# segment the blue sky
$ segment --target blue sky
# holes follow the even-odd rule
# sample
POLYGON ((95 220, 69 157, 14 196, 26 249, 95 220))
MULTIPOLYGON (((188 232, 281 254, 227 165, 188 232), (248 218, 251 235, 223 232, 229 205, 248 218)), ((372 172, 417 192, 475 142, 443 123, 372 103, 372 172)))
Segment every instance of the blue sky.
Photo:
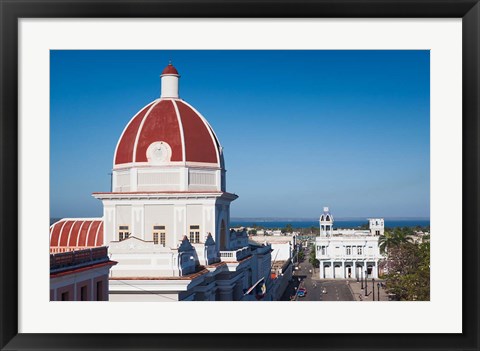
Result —
POLYGON ((102 216, 102 203, 91 196, 91 192, 110 191, 110 175, 115 146, 125 126, 134 114, 149 102, 159 97, 161 72, 171 58, 180 75, 180 97, 190 103, 205 116, 214 129, 224 149, 227 172, 227 190, 240 196, 231 206, 231 217, 317 217, 324 206, 329 206, 335 216, 430 217, 430 51, 51 51, 51 148, 50 169, 51 217, 102 216))

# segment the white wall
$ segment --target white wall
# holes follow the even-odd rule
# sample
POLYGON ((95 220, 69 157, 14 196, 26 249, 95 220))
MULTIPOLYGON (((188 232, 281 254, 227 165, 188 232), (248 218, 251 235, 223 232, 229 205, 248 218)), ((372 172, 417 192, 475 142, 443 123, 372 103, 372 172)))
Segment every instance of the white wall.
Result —
POLYGON ((271 254, 272 260, 281 261, 285 261, 290 258, 291 258, 291 247, 290 243, 271 243, 272 248, 273 250, 271 254))
POLYGON ((193 166, 189 167, 182 166, 178 166, 174 163, 171 163, 171 167, 159 167, 153 166, 147 163, 142 163, 143 167, 134 167, 126 169, 113 170, 112 179, 113 192, 153 191, 221 191, 221 170, 204 167, 200 168, 193 166))
POLYGON ((145 233, 145 239, 143 240, 152 241, 153 239, 153 226, 165 226, 166 240, 166 247, 177 247, 179 243, 175 235, 174 228, 174 205, 152 205, 148 204, 150 205, 145 205, 144 213, 145 233))

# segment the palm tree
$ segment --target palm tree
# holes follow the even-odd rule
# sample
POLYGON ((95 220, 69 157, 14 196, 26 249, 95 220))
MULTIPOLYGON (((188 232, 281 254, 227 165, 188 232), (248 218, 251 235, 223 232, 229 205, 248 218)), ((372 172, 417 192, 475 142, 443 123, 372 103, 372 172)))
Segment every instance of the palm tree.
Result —
POLYGON ((316 257, 315 249, 315 245, 312 245, 312 248, 310 252, 309 259, 309 263, 311 263, 314 269, 317 268, 319 268, 319 264, 320 262, 316 257))
POLYGON ((412 241, 411 237, 409 236, 408 235, 406 231, 402 230, 403 231, 394 232, 394 241, 395 241, 394 245, 397 246, 398 246, 405 243, 411 243, 412 241))
POLYGON ((394 239, 393 235, 389 232, 386 231, 383 235, 379 237, 379 245, 380 251, 382 254, 386 253, 388 247, 391 247, 394 243, 394 239))
POLYGON ((381 253, 385 253, 387 252, 389 247, 399 246, 400 245, 405 243, 409 243, 413 240, 403 231, 401 230, 397 230, 393 233, 389 232, 386 231, 384 235, 379 237, 379 246, 381 253))

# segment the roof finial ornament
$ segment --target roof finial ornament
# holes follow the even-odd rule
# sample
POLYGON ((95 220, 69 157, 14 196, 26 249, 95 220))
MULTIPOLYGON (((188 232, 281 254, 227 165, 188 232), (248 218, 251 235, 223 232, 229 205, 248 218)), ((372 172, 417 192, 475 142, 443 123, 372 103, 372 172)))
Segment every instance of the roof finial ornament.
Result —
POLYGON ((169 64, 167 65, 172 66, 172 60, 170 57, 169 62, 169 64))

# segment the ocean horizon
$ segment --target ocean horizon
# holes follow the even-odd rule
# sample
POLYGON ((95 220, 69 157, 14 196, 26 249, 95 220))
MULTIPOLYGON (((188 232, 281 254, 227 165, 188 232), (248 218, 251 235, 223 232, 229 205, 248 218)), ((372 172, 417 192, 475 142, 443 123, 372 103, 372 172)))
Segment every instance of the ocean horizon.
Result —
MULTIPOLYGON (((319 227, 319 223, 318 219, 308 219, 294 218, 290 219, 278 218, 237 218, 233 217, 230 222, 230 227, 249 227, 258 226, 268 228, 283 228, 289 224, 294 228, 302 228, 319 227)), ((384 222, 386 228, 405 227, 414 227, 418 226, 423 227, 430 226, 430 219, 420 218, 391 218, 385 217, 384 222)), ((339 218, 334 220, 334 228, 357 228, 368 223, 367 218, 348 217, 339 218)), ((50 220, 50 225, 62 218, 52 217, 50 220)))

